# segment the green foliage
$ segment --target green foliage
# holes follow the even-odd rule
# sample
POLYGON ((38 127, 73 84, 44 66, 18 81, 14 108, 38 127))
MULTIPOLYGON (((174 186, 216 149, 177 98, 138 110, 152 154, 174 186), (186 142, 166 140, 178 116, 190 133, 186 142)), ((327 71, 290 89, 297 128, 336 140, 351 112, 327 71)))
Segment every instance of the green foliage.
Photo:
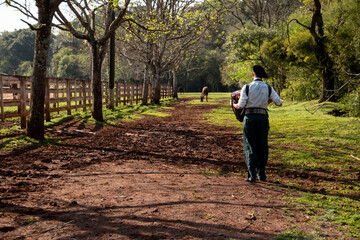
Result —
MULTIPOLYGON (((309 29, 312 17, 313 1, 303 1, 303 5, 288 17, 287 25, 282 26, 264 28, 256 27, 246 22, 244 27, 228 35, 226 45, 227 57, 222 68, 223 83, 232 84, 239 82, 241 87, 248 70, 243 64, 252 65, 259 62, 264 65, 271 78, 270 83, 284 98, 295 100, 309 100, 319 98, 322 90, 322 74, 318 60, 315 54, 317 50, 313 37, 310 33, 309 29)), ((360 7, 360 2, 356 0, 344 0, 342 1, 321 1, 324 26, 324 40, 325 48, 334 63, 335 77, 335 88, 339 88, 348 82, 350 77, 348 73, 360 74, 360 35, 358 30, 360 21, 359 13, 360 7)), ((348 84, 346 90, 352 93, 358 86, 358 81, 354 80, 352 85, 348 84)), ((343 97, 344 90, 335 96, 339 99, 343 97)), ((348 112, 350 107, 346 107, 348 112)))
POLYGON ((249 61, 245 61, 247 62, 233 62, 225 64, 222 68, 222 81, 225 85, 229 85, 229 86, 233 85, 237 87, 238 88, 240 88, 247 83, 252 81, 252 75, 251 77, 253 62, 249 61))
POLYGON ((27 76, 32 76, 33 72, 32 62, 28 61, 23 61, 19 66, 17 71, 18 75, 27 76))
POLYGON ((226 48, 231 49, 231 56, 237 61, 243 62, 248 60, 259 61, 260 57, 259 52, 260 48, 264 41, 273 39, 276 35, 276 31, 274 29, 270 29, 261 27, 250 26, 252 27, 247 27, 243 28, 237 32, 229 35, 226 45, 226 48))
POLYGON ((329 5, 327 11, 324 12, 324 17, 327 19, 329 36, 328 42, 330 51, 335 62, 344 69, 349 72, 356 73, 360 73, 360 34, 358 30, 360 23, 360 17, 358 13, 360 12, 360 2, 356 0, 343 0, 341 1, 336 1, 329 5))
POLYGON ((214 50, 209 50, 201 52, 193 59, 191 59, 191 67, 197 69, 196 71, 187 72, 185 71, 187 70, 188 66, 184 64, 183 68, 178 71, 187 73, 184 75, 180 75, 178 79, 178 85, 185 86, 186 91, 194 92, 197 91, 201 91, 204 86, 208 86, 211 92, 214 92, 228 90, 221 84, 221 78, 220 67, 223 61, 224 57, 218 48, 214 50))
POLYGON ((284 99, 288 99, 294 101, 294 100, 299 101, 307 101, 318 98, 321 91, 321 86, 320 84, 321 80, 316 72, 309 71, 309 69, 301 67, 290 67, 287 72, 286 88, 282 90, 281 95, 284 99))
POLYGON ((354 117, 360 117, 360 87, 349 93, 342 99, 341 104, 342 104, 340 108, 343 112, 345 112, 347 116, 354 117))
POLYGON ((87 54, 82 54, 74 52, 71 48, 67 47, 63 47, 53 56, 51 65, 50 74, 52 76, 62 78, 77 78, 84 79, 89 78, 90 64, 90 60, 87 54))
MULTIPOLYGON (((280 63, 286 56, 285 51, 278 38, 276 38, 277 33, 275 29, 272 29, 261 27, 252 26, 243 28, 229 35, 225 47, 229 53, 225 59, 225 63, 222 69, 222 80, 224 84, 231 85, 236 85, 241 88, 246 82, 252 81, 252 65, 260 63, 266 63, 267 69, 271 70, 268 74, 273 76, 273 83, 279 81, 282 85, 285 77, 283 68, 280 63)), ((278 86, 280 90, 282 86, 278 86)))
POLYGON ((283 44, 283 39, 276 37, 271 40, 268 40, 263 43, 260 49, 260 53, 264 63, 265 61, 267 69, 267 73, 271 78, 271 84, 279 93, 286 85, 286 80, 287 76, 286 75, 288 64, 286 52, 286 49, 283 44))
POLYGON ((29 29, 24 29, 11 32, 5 32, 1 33, 0 38, 0 72, 11 74, 16 71, 18 71, 18 67, 22 62, 27 61, 32 62, 33 60, 34 50, 35 32, 29 29))

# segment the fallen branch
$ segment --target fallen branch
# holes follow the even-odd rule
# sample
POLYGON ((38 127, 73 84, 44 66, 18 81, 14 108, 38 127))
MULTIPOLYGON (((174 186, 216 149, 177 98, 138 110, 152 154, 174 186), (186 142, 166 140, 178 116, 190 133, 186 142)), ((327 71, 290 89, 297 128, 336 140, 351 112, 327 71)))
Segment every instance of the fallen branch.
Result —
POLYGON ((34 232, 29 234, 16 236, 19 237, 23 238, 27 237, 32 236, 34 235, 37 236, 44 233, 48 232, 59 227, 63 227, 68 224, 74 221, 75 220, 71 220, 71 221, 63 223, 63 224, 56 225, 43 231, 39 233, 34 232))
POLYGON ((59 227, 62 227, 74 221, 75 220, 71 220, 71 221, 63 223, 64 224, 56 225, 41 232, 41 233, 45 233, 50 231, 59 227))
POLYGON ((360 161, 360 158, 357 157, 353 155, 351 155, 349 156, 360 161))

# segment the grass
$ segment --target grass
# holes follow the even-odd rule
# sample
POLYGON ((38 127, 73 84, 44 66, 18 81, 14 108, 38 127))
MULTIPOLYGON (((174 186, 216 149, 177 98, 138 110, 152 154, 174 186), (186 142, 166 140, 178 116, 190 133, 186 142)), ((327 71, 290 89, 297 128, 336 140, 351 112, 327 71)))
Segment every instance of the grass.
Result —
POLYGON ((200 102, 200 96, 199 94, 189 93, 191 94, 186 93, 185 96, 188 97, 197 97, 197 99, 195 99, 189 102, 189 107, 192 107, 198 104, 215 105, 217 105, 222 104, 213 111, 205 114, 204 115, 208 117, 210 117, 209 118, 208 122, 212 124, 223 126, 232 127, 240 129, 241 125, 235 118, 230 105, 230 93, 209 93, 209 97, 208 102, 200 102))
MULTIPOLYGON (((285 101, 282 107, 276 107, 272 103, 269 107, 270 130, 269 135, 269 175, 278 185, 289 189, 289 195, 284 197, 300 208, 303 213, 309 215, 315 228, 324 224, 329 225, 341 232, 348 238, 360 238, 360 203, 359 199, 360 185, 359 177, 360 167, 360 118, 336 117, 326 114, 337 107, 335 103, 328 103, 320 105, 315 102, 289 102, 285 101), (285 173, 289 173, 293 177, 287 178, 285 173)), ((242 133, 242 124, 237 121, 228 104, 230 94, 217 95, 218 100, 224 103, 212 112, 204 115, 209 116, 208 122, 217 125, 235 127, 242 133)), ((291 231, 280 234, 277 239, 318 239, 312 235, 298 231, 291 231)))
POLYGON ((58 140, 55 139, 51 137, 45 137, 45 140, 41 141, 30 138, 24 135, 17 135, 19 136, 11 137, 4 137, 0 139, 0 149, 11 151, 15 149, 21 149, 30 147, 41 146, 45 146, 45 145, 58 143, 58 140))
POLYGON ((298 231, 294 230, 296 231, 288 231, 281 233, 275 237, 275 240, 307 240, 322 239, 312 234, 309 234, 302 231, 298 231))
POLYGON ((230 94, 231 93, 209 93, 208 98, 208 102, 206 102, 205 98, 203 102, 200 101, 200 99, 201 93, 187 93, 183 94, 179 94, 179 98, 181 99, 182 97, 191 98, 195 98, 187 103, 188 106, 191 107, 198 104, 205 104, 216 105, 229 98, 230 94))

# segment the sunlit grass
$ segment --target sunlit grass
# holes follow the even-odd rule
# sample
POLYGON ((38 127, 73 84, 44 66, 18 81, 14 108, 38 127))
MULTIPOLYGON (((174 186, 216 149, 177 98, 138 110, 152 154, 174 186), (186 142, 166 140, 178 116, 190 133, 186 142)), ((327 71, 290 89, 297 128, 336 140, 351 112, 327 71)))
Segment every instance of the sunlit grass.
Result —
POLYGON ((29 147, 38 146, 43 146, 45 145, 58 143, 59 141, 51 137, 45 137, 45 140, 41 141, 30 138, 24 135, 19 135, 15 137, 2 138, 0 141, 0 149, 6 150, 9 151, 16 149, 20 149, 29 147))
POLYGON ((192 100, 187 102, 187 104, 191 107, 192 105, 205 104, 203 105, 212 104, 210 105, 216 104, 216 105, 221 103, 221 102, 226 100, 230 97, 229 93, 214 93, 210 92, 208 95, 208 101, 204 98, 203 102, 201 102, 200 97, 201 97, 201 93, 200 92, 198 93, 190 93, 180 94, 179 96, 180 100, 182 98, 195 98, 192 100))
POLYGON ((237 122, 232 109, 230 105, 230 99, 231 93, 209 93, 208 102, 205 101, 203 102, 200 101, 200 97, 201 93, 185 93, 183 97, 196 97, 196 99, 188 102, 189 106, 191 107, 195 105, 219 105, 219 107, 208 113, 203 114, 208 117, 207 122, 217 125, 222 126, 234 127, 235 128, 242 129, 242 125, 238 121, 237 122))

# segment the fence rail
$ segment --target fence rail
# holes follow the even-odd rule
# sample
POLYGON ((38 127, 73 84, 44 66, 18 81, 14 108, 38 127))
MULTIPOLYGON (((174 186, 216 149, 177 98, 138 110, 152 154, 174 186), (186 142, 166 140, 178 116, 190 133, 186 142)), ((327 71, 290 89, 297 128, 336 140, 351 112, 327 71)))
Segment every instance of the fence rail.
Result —
MULTIPOLYGON (((50 121, 52 112, 67 111, 67 115, 71 115, 71 111, 81 109, 84 111, 92 105, 92 95, 90 81, 82 79, 71 79, 47 78, 45 92, 45 117, 46 121, 50 121)), ((4 75, 0 74, 0 117, 3 122, 9 118, 16 118, 20 117, 21 127, 25 129, 26 123, 26 118, 29 112, 31 95, 32 77, 4 75)), ((142 96, 143 86, 138 84, 116 82, 114 90, 114 103, 117 107, 120 104, 137 104, 142 101, 142 96)), ((171 97, 173 90, 171 85, 161 85, 161 98, 171 97)), ((103 105, 109 104, 109 91, 107 82, 103 82, 103 105)), ((151 85, 149 85, 149 100, 150 102, 153 90, 151 85)))

